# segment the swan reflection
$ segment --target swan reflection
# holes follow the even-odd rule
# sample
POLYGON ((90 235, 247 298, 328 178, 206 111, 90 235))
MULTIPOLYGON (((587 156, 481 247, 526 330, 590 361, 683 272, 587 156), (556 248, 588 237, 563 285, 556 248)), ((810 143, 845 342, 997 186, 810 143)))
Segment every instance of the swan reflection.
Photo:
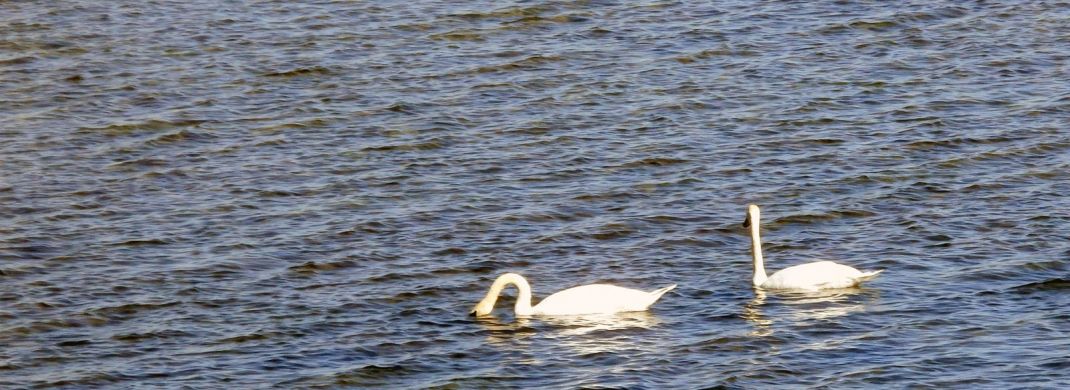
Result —
POLYGON ((489 343, 508 348, 526 347, 532 344, 532 336, 539 333, 547 339, 540 342, 552 341, 571 349, 580 354, 587 354, 609 352, 617 352, 637 348, 636 336, 631 330, 642 332, 654 328, 661 323, 660 319, 652 313, 644 311, 603 314, 567 316, 546 316, 535 318, 517 317, 511 322, 506 322, 494 317, 478 317, 477 322, 490 332, 486 338, 489 343))
POLYGON ((528 317, 515 317, 513 321, 504 321, 494 316, 480 316, 473 319, 488 332, 487 337, 489 342, 493 344, 501 344, 506 343, 510 345, 516 345, 518 341, 522 341, 536 334, 536 329, 531 326, 532 319, 528 317))
POLYGON ((513 321, 504 321, 494 316, 480 316, 473 319, 487 331, 486 343, 502 350, 519 351, 522 355, 514 360, 515 364, 522 365, 536 365, 544 363, 534 354, 529 353, 532 347, 538 346, 533 337, 538 333, 532 325, 533 320, 527 317, 515 317, 513 321))
POLYGON ((762 307, 765 303, 766 299, 766 293, 759 289, 755 289, 755 296, 751 301, 744 305, 743 310, 742 317, 755 325, 755 329, 748 335, 758 337, 770 336, 773 332, 772 329, 773 321, 765 317, 762 311, 762 307))
POLYGON ((564 337, 572 337, 581 336, 596 332, 619 330, 634 328, 650 329, 660 323, 659 319, 650 312, 625 312, 621 313, 575 316, 563 316, 543 318, 543 322, 562 329, 556 334, 564 337))
POLYGON ((857 288, 848 289, 823 290, 818 292, 784 294, 782 302, 786 305, 791 306, 790 318, 797 322, 801 322, 813 320, 825 320, 844 316, 851 313, 865 311, 865 304, 852 297, 859 294, 864 290, 857 288))
POLYGON ((616 354, 635 349, 644 343, 636 341, 649 337, 646 331, 655 327, 661 322, 657 317, 649 312, 627 312, 622 313, 585 316, 549 318, 545 322, 549 325, 555 327, 551 337, 559 343, 581 355, 586 355, 602 353, 616 354))
POLYGON ((848 315, 852 313, 865 311, 867 302, 861 302, 858 296, 865 293, 865 289, 857 288, 846 288, 814 291, 801 291, 779 292, 775 293, 776 303, 780 304, 777 310, 781 312, 774 316, 769 316, 764 312, 771 307, 766 307, 767 296, 768 292, 761 289, 754 289, 755 296, 751 301, 744 305, 742 317, 755 325, 755 330, 751 332, 751 336, 766 336, 773 333, 772 327, 775 320, 789 320, 797 324, 801 324, 816 320, 827 320, 848 315))

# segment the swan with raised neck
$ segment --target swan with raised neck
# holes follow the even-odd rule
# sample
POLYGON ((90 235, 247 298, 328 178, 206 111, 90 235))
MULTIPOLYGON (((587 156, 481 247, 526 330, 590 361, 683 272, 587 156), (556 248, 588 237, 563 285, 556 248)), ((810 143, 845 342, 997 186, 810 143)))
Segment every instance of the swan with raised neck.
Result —
POLYGON ((760 208, 756 205, 752 204, 747 207, 747 216, 742 226, 750 229, 753 270, 752 280, 753 286, 768 289, 781 289, 814 290, 854 287, 865 281, 875 278, 882 270, 864 272, 848 266, 828 261, 820 261, 791 266, 767 276, 765 269, 761 245, 760 228, 760 208))

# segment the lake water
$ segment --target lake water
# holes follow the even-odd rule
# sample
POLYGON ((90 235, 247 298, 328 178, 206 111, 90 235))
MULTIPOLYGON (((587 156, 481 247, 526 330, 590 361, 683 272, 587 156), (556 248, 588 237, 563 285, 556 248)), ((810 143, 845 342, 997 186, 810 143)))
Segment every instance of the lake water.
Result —
POLYGON ((76 2, 0 2, 0 388, 320 388, 324 387, 559 388, 1065 388, 1070 385, 1070 195, 1070 6, 1051 2, 932 2, 428 1, 222 1, 76 2), (583 318, 514 318, 510 289, 491 318, 467 316, 497 275, 516 271, 530 279, 536 299, 567 287, 600 281, 647 290, 679 283, 648 312, 583 318), (741 225, 748 202, 762 205, 766 262, 770 271, 821 258, 884 273, 859 289, 812 294, 752 290, 748 235, 741 225))

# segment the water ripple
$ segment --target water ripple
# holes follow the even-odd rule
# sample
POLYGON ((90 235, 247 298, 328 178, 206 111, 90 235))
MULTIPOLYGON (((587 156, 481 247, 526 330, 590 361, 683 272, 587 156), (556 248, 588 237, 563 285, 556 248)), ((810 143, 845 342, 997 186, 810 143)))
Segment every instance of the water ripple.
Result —
POLYGON ((77 1, 60 4, 5 3, 0 31, 0 282, 0 387, 443 387, 636 388, 909 387, 1066 387, 1068 241, 1065 237, 1070 147, 1066 66, 1067 8, 1057 4, 797 3, 564 2, 378 3, 269 1, 251 5, 189 2, 111 4, 77 1), (680 284, 650 311, 601 318, 525 319, 510 314, 515 292, 507 290, 494 317, 473 319, 465 315, 497 274, 512 271, 529 276, 537 298, 577 284, 607 282, 638 288, 680 284), (764 205, 767 263, 771 271, 818 258, 889 271, 864 288, 816 294, 766 294, 749 288, 748 236, 739 226, 747 202, 764 205))

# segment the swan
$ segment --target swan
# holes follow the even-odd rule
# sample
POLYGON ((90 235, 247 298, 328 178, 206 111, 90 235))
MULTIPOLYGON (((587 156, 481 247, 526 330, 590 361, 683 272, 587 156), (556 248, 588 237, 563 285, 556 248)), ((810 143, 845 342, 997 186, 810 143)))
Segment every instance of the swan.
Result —
POLYGON ((676 284, 649 292, 605 284, 592 284, 574 287, 558 292, 547 297, 534 306, 531 305, 532 296, 530 284, 521 275, 514 273, 506 273, 497 278, 484 298, 471 310, 470 314, 478 316, 488 315, 492 311, 501 291, 509 284, 514 284, 519 291, 515 306, 516 316, 552 315, 603 314, 634 311, 644 311, 659 299, 665 293, 675 288, 676 284))
POLYGON ((824 289, 847 288, 857 286, 862 282, 872 279, 884 270, 864 272, 849 266, 839 264, 829 261, 819 261, 792 266, 781 270, 767 277, 764 267, 759 230, 760 210, 757 205, 752 204, 748 206, 747 217, 743 224, 744 228, 749 228, 751 234, 753 265, 753 286, 768 289, 789 289, 814 291, 824 289))

